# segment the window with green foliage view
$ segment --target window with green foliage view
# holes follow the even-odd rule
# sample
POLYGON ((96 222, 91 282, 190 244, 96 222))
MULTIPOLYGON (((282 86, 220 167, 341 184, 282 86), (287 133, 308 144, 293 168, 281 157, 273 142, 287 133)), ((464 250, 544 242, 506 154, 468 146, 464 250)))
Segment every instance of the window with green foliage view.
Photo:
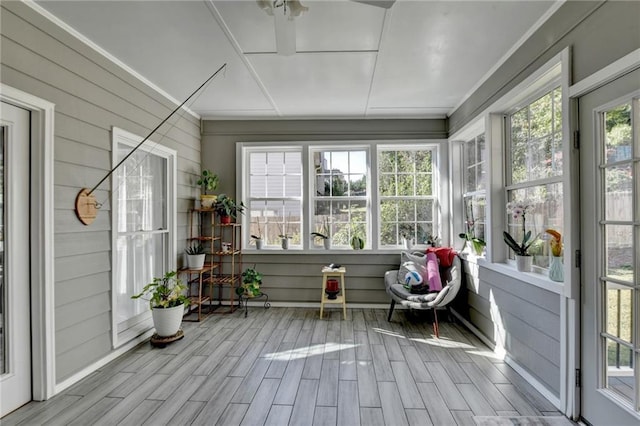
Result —
MULTIPOLYGON (((563 234, 563 198, 562 107, 562 92, 560 87, 546 93, 507 117, 508 135, 506 166, 507 174, 507 201, 528 206, 526 212, 526 229, 523 229, 522 218, 507 214, 507 231, 518 241, 522 241, 525 232, 531 231, 532 236, 543 236, 545 229, 551 228, 563 234)), ((534 265, 547 268, 549 261, 549 246, 543 238, 538 238, 528 252, 534 256, 534 265)))
POLYGON ((395 147, 380 147, 378 151, 378 177, 380 212, 379 210, 380 240, 380 247, 393 247, 401 245, 403 239, 413 240, 415 244, 424 244, 428 238, 434 233, 436 201, 434 194, 434 162, 436 155, 435 148, 429 147, 418 147, 410 149, 399 149, 395 147))

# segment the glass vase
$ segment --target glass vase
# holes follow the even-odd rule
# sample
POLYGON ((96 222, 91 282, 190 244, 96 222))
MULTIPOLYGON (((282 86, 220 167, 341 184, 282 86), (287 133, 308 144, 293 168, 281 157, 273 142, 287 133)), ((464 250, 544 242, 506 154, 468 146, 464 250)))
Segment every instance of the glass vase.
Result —
POLYGON ((561 256, 552 256, 549 268, 549 278, 554 281, 559 282, 563 282, 564 278, 563 264, 561 256))

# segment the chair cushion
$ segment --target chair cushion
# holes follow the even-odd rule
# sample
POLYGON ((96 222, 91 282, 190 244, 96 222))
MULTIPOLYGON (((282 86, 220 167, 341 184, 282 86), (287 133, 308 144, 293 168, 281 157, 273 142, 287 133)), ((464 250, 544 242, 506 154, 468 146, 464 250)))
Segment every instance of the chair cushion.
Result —
POLYGON ((402 299, 398 302, 403 306, 404 306, 416 309, 425 309, 429 307, 429 303, 436 299, 439 293, 417 294, 412 294, 400 284, 392 284, 389 289, 393 295, 402 299))

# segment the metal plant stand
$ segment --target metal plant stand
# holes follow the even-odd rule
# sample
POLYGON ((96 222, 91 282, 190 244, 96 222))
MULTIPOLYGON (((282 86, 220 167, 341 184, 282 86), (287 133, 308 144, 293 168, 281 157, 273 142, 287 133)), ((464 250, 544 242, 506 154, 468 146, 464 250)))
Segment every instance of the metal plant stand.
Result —
POLYGON ((258 299, 263 297, 267 298, 266 299, 264 303, 264 308, 267 309, 271 306, 268 300, 268 294, 261 292, 257 295, 255 295, 251 297, 247 297, 243 292, 240 296, 240 303, 242 307, 243 303, 245 308, 245 313, 244 317, 246 318, 248 314, 248 302, 249 300, 258 299))

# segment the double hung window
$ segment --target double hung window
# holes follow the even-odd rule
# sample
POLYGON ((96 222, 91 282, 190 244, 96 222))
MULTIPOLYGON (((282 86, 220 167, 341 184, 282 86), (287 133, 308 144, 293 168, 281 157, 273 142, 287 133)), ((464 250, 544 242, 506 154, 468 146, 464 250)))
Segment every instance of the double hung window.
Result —
POLYGON ((466 141, 463 145, 463 192, 462 196, 465 215, 464 217, 465 227, 464 229, 466 233, 471 233, 473 237, 485 240, 486 210, 486 163, 485 134, 483 133, 466 141))
POLYGON ((300 147, 283 148, 278 147, 258 148, 247 150, 245 159, 248 166, 246 176, 247 200, 247 216, 250 220, 250 235, 258 236, 262 239, 265 248, 273 248, 282 246, 282 239, 286 239, 291 248, 300 248, 302 243, 302 151, 300 147))
POLYGON ((314 170, 310 172, 312 179, 312 190, 310 200, 312 211, 312 221, 315 232, 327 233, 333 248, 348 248, 352 237, 356 236, 362 238, 367 244, 370 240, 368 233, 370 212, 369 206, 370 194, 368 178, 369 163, 368 148, 311 148, 311 158, 314 170))
MULTIPOLYGON (((131 295, 139 293, 145 285, 174 267, 175 257, 175 205, 174 201, 175 181, 175 151, 151 143, 142 146, 135 152, 115 171, 113 181, 113 192, 112 221, 114 251, 112 282, 114 346, 118 346, 149 328, 149 308, 148 301, 138 299, 132 300, 131 295)), ((128 155, 141 139, 120 129, 113 128, 113 138, 114 166, 128 155)))
POLYGON ((437 198, 434 193, 435 181, 434 175, 436 152, 435 147, 419 146, 411 149, 388 146, 378 147, 378 183, 380 212, 380 247, 392 247, 400 245, 404 239, 423 245, 433 235, 437 225, 437 198))
MULTIPOLYGON (((507 230, 517 242, 522 241, 525 232, 531 231, 532 236, 543 236, 545 229, 551 228, 561 233, 563 229, 563 166, 562 135, 562 90, 558 87, 544 94, 525 106, 507 116, 507 149, 506 168, 507 174, 506 195, 507 201, 524 207, 524 216, 519 214, 512 215, 507 212, 507 230)), ((529 251, 534 257, 534 265, 547 267, 549 259, 548 247, 543 238, 538 238, 529 251)))

